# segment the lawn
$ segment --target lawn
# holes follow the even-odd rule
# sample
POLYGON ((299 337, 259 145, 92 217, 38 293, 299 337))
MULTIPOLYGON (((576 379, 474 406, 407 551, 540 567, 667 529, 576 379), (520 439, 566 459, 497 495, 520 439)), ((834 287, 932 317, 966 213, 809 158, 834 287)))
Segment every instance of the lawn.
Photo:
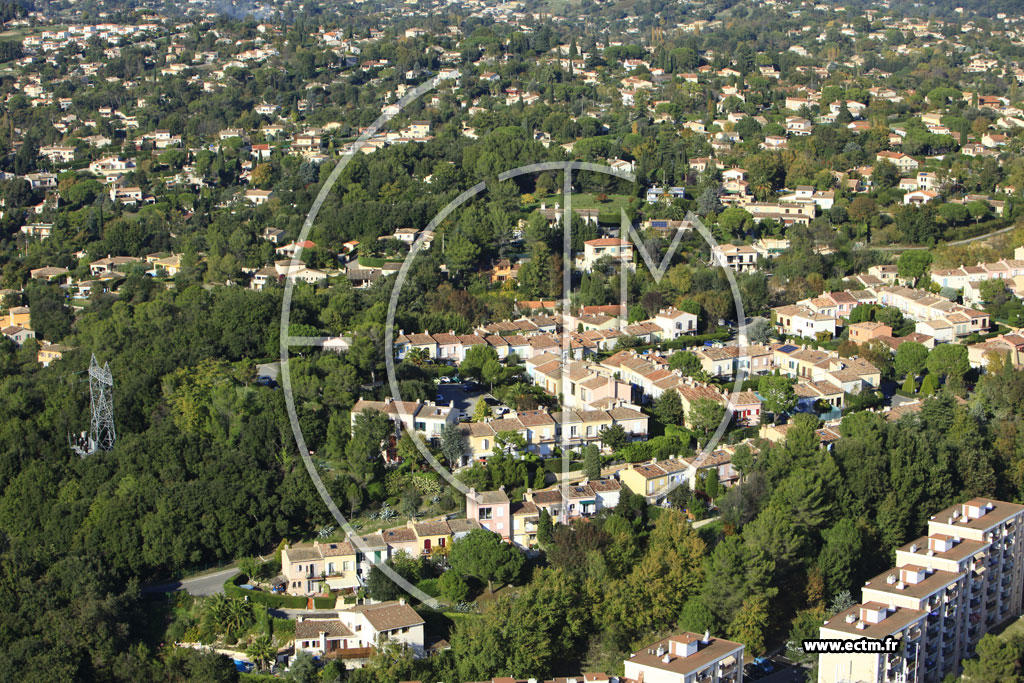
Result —
POLYGON ((1004 627, 995 629, 990 632, 1004 639, 1009 639, 1015 636, 1024 635, 1024 616, 1008 622, 1004 627))
MULTIPOLYGON (((596 195, 592 193, 572 193, 571 203, 573 209, 599 209, 599 219, 600 223, 618 224, 620 219, 620 209, 627 207, 633 198, 629 195, 615 194, 608 194, 606 201, 600 202, 596 199, 596 195)), ((530 211, 540 208, 542 202, 549 208, 553 208, 555 203, 562 205, 562 195, 550 195, 523 207, 530 211)))
POLYGON ((22 27, 0 32, 0 41, 7 42, 14 41, 21 42, 26 36, 35 35, 40 35, 45 31, 57 31, 66 29, 66 25, 56 25, 52 26, 22 27))

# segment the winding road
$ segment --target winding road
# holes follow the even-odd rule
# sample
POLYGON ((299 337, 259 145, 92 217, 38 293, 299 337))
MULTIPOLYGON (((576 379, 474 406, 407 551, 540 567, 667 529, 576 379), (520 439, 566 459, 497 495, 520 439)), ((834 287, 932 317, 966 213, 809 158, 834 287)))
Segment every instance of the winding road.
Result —
POLYGON ((225 569, 221 569, 177 581, 145 586, 141 589, 143 593, 166 593, 184 590, 194 596, 208 596, 223 592, 223 583, 240 572, 236 567, 230 567, 225 569))

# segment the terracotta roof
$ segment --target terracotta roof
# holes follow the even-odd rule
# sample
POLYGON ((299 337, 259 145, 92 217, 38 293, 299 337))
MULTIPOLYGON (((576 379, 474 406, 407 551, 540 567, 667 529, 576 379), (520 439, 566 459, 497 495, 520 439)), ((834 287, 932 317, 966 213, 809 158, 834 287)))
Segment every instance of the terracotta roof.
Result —
POLYGON ((376 631, 385 631, 425 624, 423 618, 413 609, 408 605, 401 602, 387 602, 373 605, 364 605, 352 608, 348 611, 363 614, 376 631))
POLYGON ((353 637, 354 635, 349 628, 339 620, 335 619, 306 619, 295 624, 295 639, 311 639, 318 638, 321 633, 325 633, 329 637, 353 637))

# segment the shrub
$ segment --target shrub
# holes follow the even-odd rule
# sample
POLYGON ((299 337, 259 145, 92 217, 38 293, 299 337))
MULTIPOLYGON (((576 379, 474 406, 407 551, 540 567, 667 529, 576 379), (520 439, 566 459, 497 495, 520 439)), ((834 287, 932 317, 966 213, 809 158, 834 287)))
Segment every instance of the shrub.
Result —
POLYGON ((283 608, 302 609, 307 605, 307 598, 300 596, 280 595, 257 591, 248 590, 240 588, 240 583, 244 582, 243 575, 239 575, 225 582, 224 587, 224 592, 228 597, 247 598, 251 602, 273 608, 283 608))
POLYGON ((447 571, 437 580, 440 593, 446 600, 452 603, 456 603, 463 602, 468 596, 469 590, 469 586, 465 580, 455 572, 451 571, 447 571))
POLYGON ((433 597, 438 597, 440 594, 439 583, 439 579, 435 578, 425 578, 416 583, 416 587, 425 593, 433 597))

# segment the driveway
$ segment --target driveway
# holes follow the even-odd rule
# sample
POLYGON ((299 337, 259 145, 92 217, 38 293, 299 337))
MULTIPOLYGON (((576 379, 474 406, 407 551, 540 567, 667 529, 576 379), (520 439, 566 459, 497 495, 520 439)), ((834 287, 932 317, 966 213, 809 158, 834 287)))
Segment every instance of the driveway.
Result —
POLYGON ((240 572, 237 568, 232 568, 222 569, 174 582, 145 586, 141 590, 145 593, 166 593, 184 590, 194 596, 206 596, 223 593, 223 583, 240 572))

